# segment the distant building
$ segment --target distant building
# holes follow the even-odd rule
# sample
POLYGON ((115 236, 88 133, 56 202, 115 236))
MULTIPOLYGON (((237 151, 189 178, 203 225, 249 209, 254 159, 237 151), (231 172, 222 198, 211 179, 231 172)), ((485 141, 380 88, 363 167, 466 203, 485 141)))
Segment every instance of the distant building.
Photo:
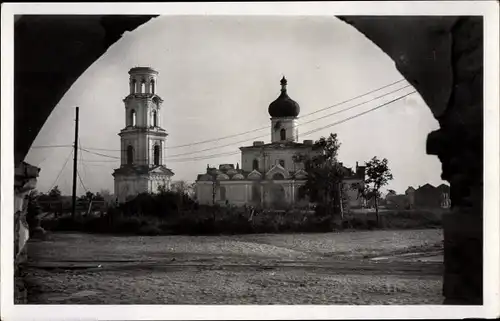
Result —
MULTIPOLYGON (((308 200, 300 197, 299 188, 306 182, 307 174, 304 169, 304 163, 296 161, 293 157, 299 154, 311 156, 317 155, 319 151, 315 149, 312 140, 304 140, 303 143, 299 143, 297 120, 300 112, 299 104, 290 98, 287 93, 287 80, 283 77, 281 81, 281 95, 273 102, 269 106, 268 110, 271 117, 271 143, 266 144, 261 141, 254 142, 252 146, 241 147, 241 168, 232 164, 224 164, 216 168, 207 166, 206 173, 199 174, 196 181, 196 191, 197 199, 200 204, 228 204, 240 206, 247 204, 265 207, 299 206, 308 204, 308 200)), ((363 200, 359 197, 357 189, 350 187, 355 183, 364 185, 365 166, 356 166, 355 172, 345 167, 346 174, 345 183, 350 207, 361 207, 363 200)))
POLYGON ((175 174, 164 165, 164 152, 167 133, 161 126, 161 105, 163 101, 156 93, 156 85, 158 72, 148 67, 136 67, 129 70, 129 77, 130 92, 124 100, 125 106, 125 128, 121 130, 119 134, 121 142, 121 167, 114 170, 114 192, 118 202, 124 202, 129 198, 144 192, 157 192, 159 186, 164 186, 168 189, 170 185, 171 177, 175 174))
POLYGON ((405 194, 407 197, 409 205, 410 210, 411 209, 415 207, 415 191, 416 191, 411 185, 405 192, 405 194))
POLYGON ((413 191, 409 188, 407 191, 407 195, 413 195, 413 198, 409 199, 414 201, 411 204, 416 208, 447 208, 451 207, 450 194, 450 188, 447 184, 442 184, 436 187, 430 184, 426 184, 413 191))
POLYGON ((397 194, 396 192, 391 190, 386 196, 385 201, 386 199, 386 207, 388 208, 401 209, 408 209, 410 206, 409 198, 407 195, 403 194, 397 194))

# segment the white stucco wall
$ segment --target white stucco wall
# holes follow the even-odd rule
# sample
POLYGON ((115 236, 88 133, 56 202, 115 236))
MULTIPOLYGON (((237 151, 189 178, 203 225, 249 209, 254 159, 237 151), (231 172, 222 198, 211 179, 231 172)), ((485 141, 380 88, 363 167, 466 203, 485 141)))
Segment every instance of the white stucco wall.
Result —
MULTIPOLYGON (((230 205, 241 206, 246 205, 259 205, 254 203, 253 191, 259 193, 261 205, 266 206, 272 206, 273 198, 269 189, 269 185, 282 186, 285 194, 284 202, 288 204, 293 204, 302 206, 308 204, 308 200, 302 200, 299 198, 298 189, 305 181, 292 181, 288 180, 284 181, 269 181, 258 183, 258 188, 254 190, 253 186, 256 182, 247 180, 241 181, 230 181, 220 181, 216 189, 215 202, 221 205, 225 205, 226 201, 221 198, 220 188, 223 187, 226 189, 226 199, 230 205)), ((211 205, 213 202, 212 198, 213 188, 213 183, 209 181, 198 181, 196 184, 197 199, 200 204, 211 205)))
MULTIPOLYGON (((285 193, 285 203, 300 207, 303 207, 309 204, 307 197, 301 199, 299 193, 300 188, 305 182, 304 180, 298 181, 285 180, 281 181, 264 181, 260 183, 258 189, 255 191, 261 194, 261 206, 270 207, 274 201, 270 185, 281 185, 285 193)), ((226 198, 229 202, 229 204, 237 206, 250 205, 254 203, 253 193, 254 189, 252 186, 255 182, 247 180, 243 181, 220 181, 216 189, 215 202, 221 205, 225 205, 225 201, 221 199, 220 186, 226 187, 226 198)), ((196 184, 197 199, 200 204, 211 205, 212 201, 213 183, 208 181, 198 181, 196 184)), ((358 194, 357 189, 346 189, 347 196, 349 197, 349 205, 352 207, 360 207, 364 205, 363 198, 357 198, 358 194)), ((346 187, 353 183, 359 182, 359 180, 345 180, 346 187)))
POLYGON ((275 126, 278 121, 280 124, 280 128, 284 128, 286 131, 286 140, 297 142, 298 140, 298 119, 294 117, 284 117, 280 118, 271 118, 271 136, 272 142, 277 142, 281 141, 280 129, 276 130, 275 126))
POLYGON ((259 162, 259 172, 266 172, 271 169, 271 167, 278 163, 281 159, 285 161, 285 169, 288 171, 296 171, 300 169, 304 169, 304 163, 293 163, 293 156, 297 154, 312 154, 312 147, 310 148, 282 149, 266 149, 265 151, 259 150, 242 150, 242 156, 241 165, 243 170, 249 172, 253 170, 253 160, 258 158, 259 162))
POLYGON ((165 184, 167 189, 170 189, 171 179, 169 176, 156 174, 150 174, 152 175, 134 176, 119 176, 115 177, 115 188, 114 192, 119 202, 125 202, 128 196, 134 196, 138 194, 146 192, 151 193, 158 193, 158 186, 165 184))
POLYGON ((201 181, 203 182, 197 182, 196 185, 196 192, 198 203, 204 205, 208 205, 212 204, 212 191, 213 189, 212 182, 205 182, 201 181))
POLYGON ((134 164, 139 165, 154 165, 154 144, 157 143, 160 147, 160 165, 165 165, 164 159, 165 159, 164 151, 165 147, 166 136, 157 135, 153 129, 151 131, 140 133, 133 131, 121 133, 121 164, 123 165, 127 164, 127 148, 130 144, 134 149, 134 164))

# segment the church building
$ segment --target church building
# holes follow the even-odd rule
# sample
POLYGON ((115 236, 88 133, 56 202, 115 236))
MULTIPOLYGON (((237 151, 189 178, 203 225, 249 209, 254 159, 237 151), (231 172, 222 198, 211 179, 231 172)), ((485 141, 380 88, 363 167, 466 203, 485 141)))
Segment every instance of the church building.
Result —
MULTIPOLYGON (((321 151, 314 148, 313 140, 305 140, 299 143, 298 119, 300 108, 299 104, 290 98, 287 92, 287 81, 284 76, 281 80, 281 95, 269 105, 268 111, 271 118, 271 142, 267 144, 262 141, 256 141, 250 146, 240 147, 241 153, 241 168, 232 164, 221 164, 218 169, 207 167, 206 173, 198 175, 196 183, 196 194, 199 204, 229 204, 239 206, 248 205, 259 206, 267 208, 281 208, 289 206, 304 206, 308 204, 308 200, 299 196, 299 188, 306 183, 307 174, 304 168, 304 163, 296 160, 295 156, 300 155, 313 156, 321 151)), ((347 174, 344 180, 346 186, 356 183, 364 184, 365 168, 356 165, 356 170, 344 168, 347 174)), ((351 207, 361 207, 362 201, 358 196, 358 190, 349 188, 347 193, 351 207)))
POLYGON ((156 93, 158 72, 148 67, 136 67, 129 70, 129 93, 124 100, 125 108, 125 127, 119 133, 121 144, 121 167, 114 170, 114 191, 119 203, 144 192, 157 192, 159 186, 164 186, 169 190, 171 178, 174 174, 164 163, 164 153, 167 133, 161 126, 161 108, 163 100, 156 93))

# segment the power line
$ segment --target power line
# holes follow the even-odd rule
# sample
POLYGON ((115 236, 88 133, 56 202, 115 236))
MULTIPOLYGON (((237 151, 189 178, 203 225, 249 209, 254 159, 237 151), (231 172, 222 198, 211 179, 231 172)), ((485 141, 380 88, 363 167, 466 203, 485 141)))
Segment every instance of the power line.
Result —
MULTIPOLYGON (((189 155, 230 146, 237 144, 244 143, 248 141, 257 139, 268 136, 266 134, 236 142, 195 151, 183 153, 172 155, 166 158, 171 162, 179 161, 184 160, 192 158, 183 158, 181 159, 177 158, 169 159, 175 157, 189 155)), ((299 124, 299 126, 314 122, 352 109, 359 106, 366 104, 375 100, 383 97, 406 88, 411 87, 408 85, 403 87, 373 98, 355 105, 315 119, 299 124)), ((318 110, 306 115, 309 115, 337 106, 382 89, 403 81, 404 80, 399 80, 399 81, 392 83, 377 89, 364 94, 328 107, 318 110)), ((88 153, 103 157, 120 160, 120 157, 108 155, 96 152, 93 152, 88 149, 80 147, 80 150, 84 151, 88 153)), ((206 156, 199 156, 192 159, 205 159, 206 156)), ((224 153, 220 155, 227 155, 234 154, 236 153, 224 153)), ((313 131, 302 134, 303 135, 307 135, 315 131, 313 131)), ((203 142, 198 142, 191 144, 194 145, 199 144, 203 142)), ((238 136, 241 134, 231 135, 234 136, 238 136)), ((212 142, 219 139, 213 139, 212 142)), ((244 133, 252 132, 253 131, 248 131, 244 133)), ((105 162, 103 161, 95 161, 98 162, 105 162)), ((267 125, 265 128, 269 128, 267 125)), ((43 147, 49 147, 48 145, 43 147)), ((188 144, 184 146, 188 146, 188 144)))
MULTIPOLYGON (((384 86, 378 88, 368 92, 354 97, 324 108, 315 111, 310 113, 305 114, 300 118, 304 118, 325 110, 337 107, 346 103, 368 95, 386 88, 406 80, 404 78, 384 86)), ((237 134, 226 136, 219 138, 211 139, 188 144, 179 145, 167 147, 167 149, 171 149, 184 147, 196 145, 211 142, 235 137, 243 135, 249 133, 265 129, 269 129, 268 125, 257 129, 251 130, 237 134)))
MULTIPOLYGON (((412 94, 416 93, 416 90, 409 93, 394 99, 381 105, 360 113, 347 118, 328 125, 310 131, 301 135, 308 135, 313 133, 333 126, 338 125, 358 117, 362 116, 379 109, 404 98, 412 94)), ((216 154, 214 155, 208 155, 203 158, 188 158, 171 160, 168 162, 183 161, 183 162, 188 161, 206 159, 218 157, 224 154, 216 154)), ((227 153, 225 154, 229 155, 238 154, 240 151, 227 153)))
MULTIPOLYGON (((410 95, 416 93, 416 90, 406 94, 398 97, 392 100, 377 106, 373 108, 355 115, 351 116, 347 118, 333 123, 307 132, 302 135, 308 135, 315 132, 337 125, 341 124, 353 119, 357 118, 384 107, 389 105, 410 95)), ((239 154, 239 150, 234 152, 231 152, 215 154, 202 156, 198 157, 169 160, 169 162, 178 162, 193 161, 213 158, 223 156, 239 154)))
POLYGON ((63 166, 56 177, 56 178, 48 192, 50 192, 55 186, 62 172, 66 166, 68 161, 73 153, 73 150, 71 150, 65 161, 65 162, 63 166))
POLYGON ((80 175, 80 173, 81 172, 77 171, 77 175, 81 184, 81 185, 86 193, 88 192, 87 188, 86 188, 80 175))
MULTIPOLYGON (((312 130, 302 134, 303 135, 308 135, 312 133, 316 132, 322 129, 330 127, 358 117, 366 114, 369 112, 376 110, 389 104, 399 100, 411 94, 415 93, 415 91, 404 95, 364 112, 355 115, 334 123, 327 126, 312 130)), ((227 152, 223 153, 208 155, 204 155, 196 157, 166 159, 170 162, 174 162, 187 161, 207 159, 225 155, 232 155, 240 153, 238 152, 227 152)), ((246 140, 224 145, 214 147, 187 153, 179 154, 170 157, 193 154, 201 152, 206 151, 217 149, 224 147, 246 142, 252 139, 246 139, 246 140)), ((384 94, 369 101, 365 102, 359 104, 321 117, 314 120, 315 121, 328 117, 358 106, 359 105, 365 104, 381 97, 385 96, 384 94)), ((85 151, 97 155, 101 156, 115 159, 119 160, 121 158, 108 155, 93 152, 83 149, 85 151)), ((255 139, 260 138, 266 136, 260 136, 252 138, 255 139)), ((406 88, 406 87, 396 90, 397 91, 406 88)))
POLYGON ((113 156, 99 153, 90 151, 84 148, 82 148, 80 147, 81 150, 86 152, 92 154, 104 157, 116 159, 118 159, 119 161, 120 157, 113 156))
POLYGON ((315 132, 337 125, 369 113, 386 106, 392 103, 402 99, 412 94, 416 93, 416 91, 413 91, 409 93, 394 99, 390 101, 378 106, 363 112, 347 118, 337 122, 321 127, 315 129, 302 134, 303 135, 308 135, 315 132))
MULTIPOLYGON (((382 95, 378 96, 367 101, 362 102, 353 106, 328 114, 303 123, 297 125, 299 126, 311 123, 328 117, 333 116, 338 114, 366 104, 383 97, 393 93, 404 89, 410 87, 409 85, 404 87, 382 95)), ((189 155, 220 148, 248 142, 248 141, 257 139, 268 136, 266 135, 268 134, 262 135, 256 137, 222 145, 208 148, 200 150, 171 155, 168 157, 173 157, 189 155)))
MULTIPOLYGON (((165 147, 165 149, 173 149, 191 146, 203 144, 236 137, 255 132, 266 129, 269 129, 269 125, 266 126, 230 135, 217 138, 200 141, 192 143, 165 147)), ((323 111, 329 109, 334 108, 357 99, 368 95, 381 90, 399 83, 405 81, 403 78, 399 80, 394 82, 370 91, 360 95, 354 97, 340 102, 330 106, 319 109, 313 112, 308 113, 301 116, 302 119, 323 111)), ((113 149, 93 148, 86 148, 90 150, 113 151, 118 152, 122 150, 113 149)), ((409 85, 398 89, 368 101, 369 102, 373 100, 400 90, 411 86, 409 85)), ((265 136, 260 136, 254 139, 260 138, 265 136)), ((307 123, 312 122, 311 120, 307 123)), ((184 153, 180 155, 185 155, 184 153)))
MULTIPOLYGON (((307 132, 301 135, 308 135, 321 130, 337 125, 341 124, 353 119, 357 118, 384 107, 389 105, 406 97, 412 94, 416 93, 416 90, 406 94, 398 97, 392 100, 377 106, 368 110, 333 123, 307 132)), ((169 162, 178 162, 195 161, 215 158, 217 157, 235 155, 240 153, 240 151, 235 151, 233 152, 228 152, 201 156, 197 157, 180 158, 176 159, 169 160, 169 162)), ((114 162, 112 161, 101 161, 104 162, 114 162)))
MULTIPOLYGON (((87 170, 83 161, 83 153, 81 153, 79 154, 80 158, 79 157, 80 164, 83 168, 85 178, 87 175, 87 170)), ((79 137, 78 141, 79 139, 79 148, 81 152, 81 142, 79 137)))
POLYGON ((70 147, 74 147, 71 145, 43 145, 41 146, 32 146, 31 148, 37 149, 40 148, 55 148, 70 147))
MULTIPOLYGON (((320 109, 310 113, 306 114, 300 118, 308 117, 309 116, 328 109, 333 108, 337 106, 342 105, 353 100, 366 96, 373 93, 391 86, 401 82, 405 81, 405 79, 401 79, 392 83, 373 90, 361 95, 355 97, 350 99, 345 100, 334 105, 320 109)), ((408 85, 400 89, 402 89, 408 87, 412 85, 408 85)))

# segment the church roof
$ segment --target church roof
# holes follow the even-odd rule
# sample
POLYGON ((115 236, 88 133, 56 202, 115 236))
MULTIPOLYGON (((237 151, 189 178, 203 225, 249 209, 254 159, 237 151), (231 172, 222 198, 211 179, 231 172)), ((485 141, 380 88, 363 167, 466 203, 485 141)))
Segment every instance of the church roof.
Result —
POLYGON ((297 117, 300 112, 300 108, 299 104, 288 96, 286 87, 287 81, 284 76, 281 80, 281 85, 282 87, 280 96, 274 101, 269 105, 268 111, 271 117, 297 117))
POLYGON ((174 174, 170 169, 162 165, 150 167, 146 165, 135 165, 129 166, 127 165, 114 170, 113 176, 120 175, 142 175, 155 173, 168 175, 169 176, 173 176, 174 174))
POLYGON ((240 147, 240 150, 247 149, 280 149, 301 148, 313 148, 314 150, 314 145, 310 144, 299 143, 290 141, 286 141, 284 142, 276 142, 259 145, 246 146, 240 147))
POLYGON ((150 67, 134 67, 129 70, 129 74, 145 73, 158 74, 158 72, 152 68, 150 67))

